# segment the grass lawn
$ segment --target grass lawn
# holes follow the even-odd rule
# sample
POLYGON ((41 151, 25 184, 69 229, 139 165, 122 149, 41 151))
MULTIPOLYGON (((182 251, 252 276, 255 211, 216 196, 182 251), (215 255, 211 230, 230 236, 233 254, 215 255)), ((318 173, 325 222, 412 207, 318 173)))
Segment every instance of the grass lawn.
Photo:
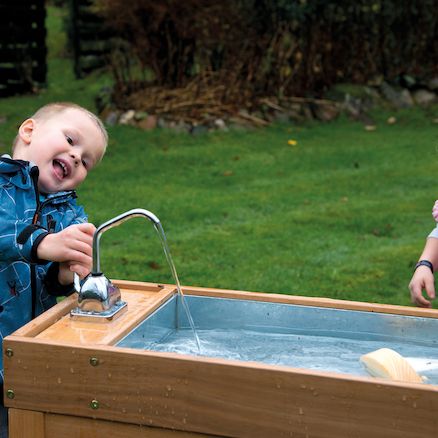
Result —
MULTIPOLYGON (((96 225, 131 208, 147 208, 161 219, 182 284, 335 298, 397 304, 409 304, 407 285, 427 235, 434 226, 430 211, 438 195, 436 175, 438 168, 437 124, 432 123, 437 107, 424 110, 419 108, 391 113, 384 110, 374 113, 378 128, 371 132, 365 131, 362 125, 343 117, 331 123, 279 124, 263 129, 199 135, 179 134, 164 130, 145 132, 129 126, 109 127, 110 142, 107 155, 78 190, 79 199, 96 225), (398 117, 396 125, 388 125, 385 120, 391 115, 398 117), (296 146, 288 145, 289 138, 298 141, 296 146)), ((106 233, 101 240, 102 267, 108 277, 157 282, 173 282, 156 233, 151 224, 142 219, 134 219, 106 233)), ((38 95, 0 99, 0 115, 8 119, 0 125, 0 153, 8 152, 19 122, 44 103, 57 100, 71 100, 94 110, 93 99, 97 90, 109 81, 107 77, 95 74, 83 80, 74 80, 70 59, 62 58, 63 40, 50 38, 49 88, 38 95)), ((49 38, 60 24, 56 10, 51 9, 49 38)))

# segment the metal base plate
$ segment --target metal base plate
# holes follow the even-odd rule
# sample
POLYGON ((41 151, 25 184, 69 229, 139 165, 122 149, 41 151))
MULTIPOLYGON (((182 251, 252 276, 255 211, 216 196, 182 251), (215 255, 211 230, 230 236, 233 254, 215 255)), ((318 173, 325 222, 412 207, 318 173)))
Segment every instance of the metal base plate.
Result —
POLYGON ((78 306, 70 311, 70 316, 75 319, 87 320, 96 322, 97 321, 111 321, 119 316, 127 310, 127 303, 123 301, 117 301, 109 310, 101 312, 91 311, 87 311, 81 310, 78 306))

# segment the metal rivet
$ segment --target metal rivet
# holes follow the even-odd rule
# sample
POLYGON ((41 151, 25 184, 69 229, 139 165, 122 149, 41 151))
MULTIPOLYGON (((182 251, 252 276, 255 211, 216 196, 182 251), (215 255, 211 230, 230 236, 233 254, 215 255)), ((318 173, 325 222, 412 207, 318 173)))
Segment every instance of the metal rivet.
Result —
POLYGON ((8 357, 12 357, 14 353, 13 354, 13 350, 11 348, 7 348, 5 352, 6 356, 8 357))
POLYGON ((91 357, 90 360, 90 365, 95 366, 97 366, 99 363, 99 359, 95 357, 91 357))
POLYGON ((99 408, 99 404, 98 400, 95 400, 95 399, 90 402, 90 407, 95 410, 99 408))
POLYGON ((8 389, 6 393, 7 398, 12 399, 14 399, 15 395, 14 391, 12 389, 8 389))

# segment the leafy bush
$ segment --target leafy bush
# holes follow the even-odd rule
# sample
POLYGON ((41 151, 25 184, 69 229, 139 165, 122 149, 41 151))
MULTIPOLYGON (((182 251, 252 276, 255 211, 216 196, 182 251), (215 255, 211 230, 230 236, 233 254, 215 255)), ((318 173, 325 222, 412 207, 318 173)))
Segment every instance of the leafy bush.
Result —
POLYGON ((219 84, 223 86, 221 102, 247 102, 259 96, 320 94, 336 82, 364 83, 377 77, 391 78, 404 74, 420 77, 436 74, 438 28, 435 10, 436 0, 359 0, 355 2, 343 0, 223 0, 217 3, 206 0, 165 0, 158 2, 150 0, 94 0, 95 10, 102 15, 119 38, 119 44, 113 55, 113 65, 120 97, 146 85, 153 84, 172 88, 183 87, 192 81, 205 84, 219 84))

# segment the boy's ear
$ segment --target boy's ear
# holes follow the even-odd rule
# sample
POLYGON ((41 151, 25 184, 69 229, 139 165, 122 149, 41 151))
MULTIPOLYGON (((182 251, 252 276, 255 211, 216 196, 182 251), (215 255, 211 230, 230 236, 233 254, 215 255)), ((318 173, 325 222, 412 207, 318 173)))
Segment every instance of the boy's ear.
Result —
POLYGON ((31 141, 31 139, 35 125, 35 120, 31 118, 26 120, 20 125, 18 132, 19 137, 25 144, 29 144, 31 141))

